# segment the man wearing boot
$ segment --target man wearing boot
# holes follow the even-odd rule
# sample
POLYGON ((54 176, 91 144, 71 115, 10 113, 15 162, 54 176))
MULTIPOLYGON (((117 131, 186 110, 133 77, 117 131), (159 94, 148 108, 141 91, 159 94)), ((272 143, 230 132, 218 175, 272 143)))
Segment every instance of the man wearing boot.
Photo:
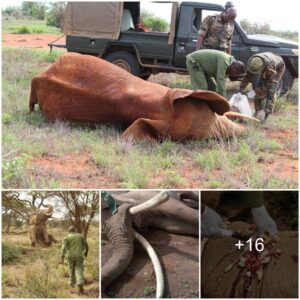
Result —
POLYGON ((84 257, 87 257, 89 248, 86 240, 82 234, 77 233, 75 227, 71 226, 68 230, 68 235, 63 241, 61 253, 61 261, 63 265, 65 256, 67 257, 69 269, 70 279, 70 286, 73 287, 77 284, 80 293, 84 293, 83 285, 84 281, 84 277, 83 273, 84 267, 83 265, 84 257))
POLYGON ((254 116, 258 118, 262 121, 266 121, 268 117, 273 111, 275 99, 275 94, 277 89, 278 83, 282 77, 285 70, 285 63, 281 57, 269 52, 264 53, 256 54, 251 57, 248 62, 247 68, 247 72, 240 84, 240 92, 244 93, 245 89, 248 84, 253 78, 256 74, 258 76, 258 80, 255 88, 254 89, 256 95, 254 99, 255 110, 255 114, 254 116))

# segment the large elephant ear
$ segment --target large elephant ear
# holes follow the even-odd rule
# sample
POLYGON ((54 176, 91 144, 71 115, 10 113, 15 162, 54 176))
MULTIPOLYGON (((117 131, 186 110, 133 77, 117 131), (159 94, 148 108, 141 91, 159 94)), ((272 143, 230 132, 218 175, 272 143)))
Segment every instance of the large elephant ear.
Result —
POLYGON ((175 89, 177 88, 173 89, 170 89, 167 94, 167 96, 169 100, 173 105, 176 100, 183 99, 189 97, 189 98, 198 99, 207 103, 210 108, 216 113, 220 115, 222 115, 227 112, 230 111, 230 106, 228 100, 222 96, 216 93, 211 91, 201 90, 175 89))

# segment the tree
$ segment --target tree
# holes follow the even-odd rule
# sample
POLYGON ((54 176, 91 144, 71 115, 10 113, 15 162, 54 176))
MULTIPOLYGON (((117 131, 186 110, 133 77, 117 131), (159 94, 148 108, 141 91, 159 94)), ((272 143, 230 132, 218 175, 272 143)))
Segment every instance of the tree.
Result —
POLYGON ((64 204, 68 211, 68 217, 71 224, 76 228, 77 232, 82 233, 87 238, 88 231, 91 223, 95 215, 99 213, 99 192, 87 192, 65 191, 60 191, 56 193, 56 197, 58 201, 64 204))
POLYGON ((45 23, 49 26, 54 26, 58 28, 62 28, 63 23, 63 19, 66 7, 66 2, 51 2, 50 5, 49 9, 47 13, 47 23, 45 23))
POLYGON ((21 8, 24 15, 32 16, 32 17, 40 20, 44 20, 47 8, 45 3, 43 2, 30 2, 24 1, 26 2, 22 2, 22 4, 21 8))

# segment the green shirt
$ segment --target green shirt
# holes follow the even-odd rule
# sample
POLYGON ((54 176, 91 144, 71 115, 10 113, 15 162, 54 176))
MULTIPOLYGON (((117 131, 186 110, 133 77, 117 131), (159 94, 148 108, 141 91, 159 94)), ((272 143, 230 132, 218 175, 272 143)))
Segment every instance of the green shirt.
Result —
POLYGON ((228 68, 234 60, 233 56, 221 51, 209 49, 202 49, 192 53, 187 56, 191 61, 196 61, 202 68, 205 74, 210 77, 214 77, 216 81, 217 87, 217 92, 225 97, 226 97, 225 83, 226 77, 226 72, 228 68))
POLYGON ((89 249, 86 239, 84 238, 82 234, 76 233, 69 233, 68 235, 63 241, 61 252, 61 257, 65 257, 66 256, 72 258, 78 257, 82 257, 84 253, 87 254, 89 249))

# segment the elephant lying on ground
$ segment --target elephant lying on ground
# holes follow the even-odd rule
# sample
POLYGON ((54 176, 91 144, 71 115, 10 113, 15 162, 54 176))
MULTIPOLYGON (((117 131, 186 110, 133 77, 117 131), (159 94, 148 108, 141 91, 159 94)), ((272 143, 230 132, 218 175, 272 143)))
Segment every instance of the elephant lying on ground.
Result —
POLYGON ((34 247, 38 243, 47 246, 51 245, 52 242, 57 242, 53 236, 47 232, 47 220, 52 217, 53 211, 53 206, 51 205, 46 205, 44 206, 48 208, 46 209, 39 209, 30 215, 28 225, 28 230, 29 238, 31 241, 31 245, 34 247))
POLYGON ((175 140, 198 140, 213 137, 227 137, 236 136, 243 132, 245 127, 229 120, 226 116, 238 115, 230 111, 228 100, 213 92, 199 90, 173 89, 157 84, 145 81, 106 61, 93 56, 71 53, 62 56, 45 72, 41 75, 32 79, 29 107, 33 112, 35 104, 39 104, 42 111, 49 120, 62 120, 95 124, 111 123, 120 125, 126 129, 122 136, 137 139, 145 139, 154 140, 168 138, 175 140))
POLYGON ((102 215, 102 226, 105 233, 113 247, 113 253, 109 260, 106 261, 101 271, 101 282, 103 290, 123 272, 128 266, 133 258, 135 230, 139 230, 147 228, 157 228, 168 232, 180 234, 192 235, 199 236, 199 211, 187 206, 179 200, 172 197, 161 205, 134 216, 130 213, 130 209, 137 204, 144 203, 151 198, 158 195, 158 193, 146 191, 140 192, 134 191, 121 194, 116 194, 112 193, 113 197, 120 205, 116 214, 112 215, 108 209, 102 208, 101 217, 102 215))

